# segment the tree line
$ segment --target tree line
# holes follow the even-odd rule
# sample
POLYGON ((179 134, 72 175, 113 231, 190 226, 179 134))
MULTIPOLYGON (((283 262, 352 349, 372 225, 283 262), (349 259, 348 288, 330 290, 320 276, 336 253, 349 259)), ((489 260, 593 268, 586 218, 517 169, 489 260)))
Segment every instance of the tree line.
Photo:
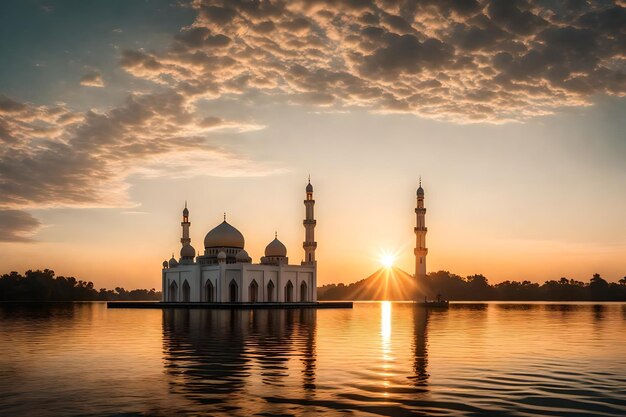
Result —
MULTIPOLYGON (((431 300, 439 295, 446 299, 454 301, 626 301, 626 277, 621 278, 618 282, 608 282, 598 274, 594 274, 588 282, 584 282, 564 277, 557 280, 549 280, 541 284, 526 280, 522 281, 506 281, 491 285, 486 277, 480 274, 463 277, 447 271, 439 271, 428 274, 424 282, 420 282, 417 291, 413 288, 407 288, 404 294, 420 294, 400 299, 411 299, 427 297, 431 300)), ((354 298, 356 293, 359 299, 383 299, 366 297, 374 292, 368 290, 372 286, 372 277, 347 285, 343 284, 329 284, 318 288, 318 300, 346 300, 354 298)), ((401 275, 396 272, 396 276, 401 275)))
POLYGON ((450 300, 509 301, 626 301, 626 277, 621 278, 617 283, 609 283, 598 274, 594 274, 587 283, 563 277, 557 280, 549 280, 541 284, 526 280, 522 281, 505 281, 494 285, 490 285, 487 278, 480 274, 468 276, 464 278, 446 271, 439 271, 428 275, 426 289, 430 297, 440 293, 450 300))
POLYGON ((40 302, 51 301, 152 301, 161 299, 161 292, 154 289, 137 289, 128 291, 121 287, 116 287, 113 291, 105 288, 96 289, 91 281, 78 280, 73 277, 55 276, 55 271, 48 269, 42 270, 28 270, 22 275, 15 271, 0 276, 0 301, 36 301, 40 302))

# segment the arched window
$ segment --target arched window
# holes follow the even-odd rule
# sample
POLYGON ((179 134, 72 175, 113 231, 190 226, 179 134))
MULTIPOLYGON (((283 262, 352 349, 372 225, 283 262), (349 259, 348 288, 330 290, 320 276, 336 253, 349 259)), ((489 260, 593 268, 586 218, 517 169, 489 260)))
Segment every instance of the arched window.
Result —
POLYGON ((178 298, 178 287, 177 283, 174 281, 170 284, 169 288, 168 301, 173 302, 177 302, 178 298))
POLYGON ((285 294, 284 301, 287 302, 293 302, 293 285, 289 279, 285 287, 285 294))
POLYGON ((232 302, 238 302, 238 286, 235 280, 231 280, 230 284, 229 285, 229 301, 232 302))
POLYGON ((268 281, 270 282, 267 285, 267 301, 270 302, 274 302, 274 285, 272 281, 268 281))
POLYGON ((257 282, 253 279, 249 286, 248 290, 249 294, 249 301, 250 303, 254 303, 258 302, 258 287, 259 289, 257 282))
POLYGON ((305 281, 303 281, 300 286, 300 300, 301 302, 305 302, 308 301, 308 289, 307 285, 305 281))
POLYGON ((205 285, 205 301, 208 302, 215 302, 215 294, 214 287, 211 281, 212 280, 207 280, 206 284, 205 285))
POLYGON ((183 293, 183 297, 182 301, 185 302, 190 302, 190 287, 187 281, 185 280, 182 287, 183 293))

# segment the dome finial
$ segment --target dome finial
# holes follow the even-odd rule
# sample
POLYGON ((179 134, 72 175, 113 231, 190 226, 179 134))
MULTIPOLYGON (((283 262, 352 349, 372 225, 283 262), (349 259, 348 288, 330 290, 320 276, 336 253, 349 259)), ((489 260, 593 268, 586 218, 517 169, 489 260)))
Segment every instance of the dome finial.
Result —
POLYGON ((185 200, 185 208, 187 208, 187 200, 185 200))
POLYGON ((311 178, 309 173, 308 178, 308 182, 310 185, 310 178, 311 178))
POLYGON ((277 233, 275 233, 275 239, 268 244, 265 249, 265 257, 287 257, 287 250, 283 243, 277 239, 277 233))
POLYGON ((223 213, 223 219, 225 223, 226 220, 226 212, 223 213))
POLYGON ((424 195, 424 191, 422 187, 422 181, 421 176, 420 174, 419 181, 419 186, 417 190, 417 193, 418 197, 422 197, 422 199, 424 195))
POLYGON ((275 231, 275 239, 277 239, 277 231, 275 231))

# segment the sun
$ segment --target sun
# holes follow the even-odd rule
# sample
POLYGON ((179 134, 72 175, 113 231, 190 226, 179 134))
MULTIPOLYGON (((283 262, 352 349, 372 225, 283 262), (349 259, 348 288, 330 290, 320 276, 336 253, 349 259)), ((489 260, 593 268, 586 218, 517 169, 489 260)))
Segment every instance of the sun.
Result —
POLYGON ((386 253, 382 255, 380 260, 381 260, 382 265, 387 268, 391 268, 394 264, 395 260, 395 256, 392 254, 386 253))

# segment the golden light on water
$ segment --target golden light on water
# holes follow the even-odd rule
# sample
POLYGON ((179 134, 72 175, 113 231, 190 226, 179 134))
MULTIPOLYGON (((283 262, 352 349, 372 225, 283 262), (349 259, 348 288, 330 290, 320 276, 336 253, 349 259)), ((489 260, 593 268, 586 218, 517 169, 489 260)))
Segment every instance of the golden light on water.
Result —
POLYGON ((382 369, 380 374, 383 379, 382 384, 385 390, 383 395, 388 396, 388 392, 386 390, 389 385, 389 377, 393 376, 390 371, 392 358, 391 340, 392 326, 392 303, 389 301, 383 301, 381 304, 381 361, 382 369))
POLYGON ((383 342, 384 346, 388 345, 391 334, 391 312, 392 306, 390 301, 382 301, 381 304, 381 335, 383 342))

